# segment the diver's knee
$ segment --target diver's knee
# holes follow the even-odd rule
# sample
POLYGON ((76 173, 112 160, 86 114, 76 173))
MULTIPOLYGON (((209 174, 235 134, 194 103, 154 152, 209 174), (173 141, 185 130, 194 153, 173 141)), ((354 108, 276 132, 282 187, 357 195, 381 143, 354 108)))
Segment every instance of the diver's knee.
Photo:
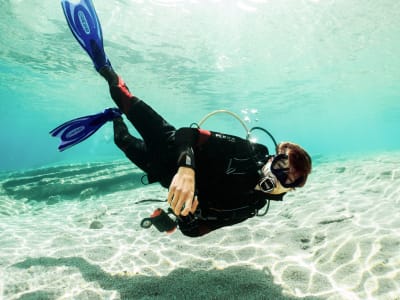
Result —
POLYGON ((129 143, 130 138, 129 134, 114 134, 114 142, 116 146, 122 150, 125 150, 127 147, 129 143))
POLYGON ((123 147, 126 142, 129 138, 129 133, 128 129, 126 125, 123 121, 122 117, 118 117, 118 118, 113 119, 114 138, 114 142, 119 148, 123 147))

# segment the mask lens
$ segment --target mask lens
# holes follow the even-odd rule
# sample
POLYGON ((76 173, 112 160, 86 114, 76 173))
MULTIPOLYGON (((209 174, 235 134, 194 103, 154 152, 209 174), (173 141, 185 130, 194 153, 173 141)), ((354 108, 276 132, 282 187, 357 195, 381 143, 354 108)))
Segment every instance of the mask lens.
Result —
POLYGON ((271 165, 271 169, 276 172, 281 172, 288 173, 289 169, 289 162, 288 157, 289 156, 280 154, 274 158, 271 165))
POLYGON ((298 179, 294 179, 289 177, 289 160, 287 155, 285 154, 281 154, 277 156, 276 156, 273 161, 271 165, 271 169, 272 173, 276 176, 280 183, 285 187, 293 187, 297 186, 299 180, 298 179))

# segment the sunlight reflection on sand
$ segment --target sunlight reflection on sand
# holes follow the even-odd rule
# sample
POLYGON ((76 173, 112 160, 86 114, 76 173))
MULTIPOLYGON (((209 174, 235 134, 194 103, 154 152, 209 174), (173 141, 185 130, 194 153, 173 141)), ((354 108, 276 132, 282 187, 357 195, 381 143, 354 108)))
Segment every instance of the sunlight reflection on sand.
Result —
POLYGON ((201 238, 193 239, 185 237, 178 231, 170 235, 160 233, 155 229, 142 229, 139 224, 141 219, 148 216, 157 206, 166 207, 164 203, 133 203, 143 199, 164 199, 165 191, 156 185, 110 193, 100 196, 95 193, 84 199, 60 200, 50 204, 13 199, 0 190, 0 211, 8 213, 0 214, 0 272, 3 297, 7 299, 17 299, 23 295, 46 299, 64 299, 77 298, 84 299, 156 298, 179 297, 187 290, 201 289, 192 299, 211 297, 269 299, 303 297, 323 299, 399 299, 400 289, 400 221, 398 215, 400 200, 400 153, 353 160, 340 159, 334 162, 320 162, 315 168, 307 186, 286 197, 284 202, 272 203, 270 211, 265 217, 251 219, 241 224, 220 230, 201 238), (89 228, 94 221, 98 222, 99 229, 89 228))

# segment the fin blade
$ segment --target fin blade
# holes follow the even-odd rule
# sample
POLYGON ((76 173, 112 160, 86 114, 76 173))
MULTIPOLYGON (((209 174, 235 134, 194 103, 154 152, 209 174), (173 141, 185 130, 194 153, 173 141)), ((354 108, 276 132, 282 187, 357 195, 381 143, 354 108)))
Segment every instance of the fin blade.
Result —
POLYGON ((98 71, 104 66, 112 66, 104 51, 102 31, 100 22, 93 4, 91 0, 81 0, 77 3, 74 3, 70 0, 61 0, 62 8, 69 27, 76 40, 87 53, 90 57, 97 71, 98 71))
POLYGON ((63 151, 85 140, 95 133, 95 132, 107 122, 112 120, 117 117, 121 116, 119 109, 113 108, 108 108, 102 112, 92 115, 85 116, 73 119, 62 124, 50 131, 50 134, 54 137, 58 137, 61 139, 61 143, 58 147, 59 151, 63 151))
POLYGON ((72 125, 76 123, 81 123, 85 121, 90 116, 86 116, 84 117, 80 117, 66 122, 53 129, 49 132, 53 137, 56 137, 62 133, 62 131, 63 131, 72 125))

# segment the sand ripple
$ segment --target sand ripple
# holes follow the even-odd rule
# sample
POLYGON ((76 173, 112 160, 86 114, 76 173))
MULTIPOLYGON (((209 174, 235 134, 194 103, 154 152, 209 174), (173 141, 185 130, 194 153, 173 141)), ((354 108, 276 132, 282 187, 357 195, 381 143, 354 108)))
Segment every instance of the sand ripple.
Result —
POLYGON ((267 216, 214 232, 202 238, 190 239, 177 232, 171 235, 161 234, 153 228, 146 230, 139 228, 140 219, 148 216, 157 206, 166 207, 164 203, 134 203, 140 199, 165 199, 165 191, 156 185, 141 187, 129 185, 122 174, 129 173, 123 165, 107 166, 109 174, 105 175, 105 169, 95 167, 91 170, 55 172, 53 176, 41 174, 17 175, 3 180, 0 196, 0 272, 1 278, 0 291, 5 299, 18 299, 23 296, 39 299, 163 299, 167 298, 200 299, 212 298, 235 299, 292 299, 304 297, 310 299, 400 299, 400 220, 398 216, 400 201, 400 153, 352 160, 319 161, 307 187, 288 196, 283 203, 273 203, 267 216), (83 199, 79 198, 79 189, 86 190, 85 177, 94 181, 93 188, 108 182, 110 187, 83 199), (50 186, 55 183, 61 191, 58 200, 50 204, 39 199, 30 202, 28 190, 38 199, 41 194, 46 200, 52 192, 38 190, 40 183, 43 189, 57 190, 50 186), (72 197, 61 183, 64 176, 67 182, 78 182, 80 186, 72 197), (117 181, 111 181, 114 174, 127 184, 119 190, 117 181))

